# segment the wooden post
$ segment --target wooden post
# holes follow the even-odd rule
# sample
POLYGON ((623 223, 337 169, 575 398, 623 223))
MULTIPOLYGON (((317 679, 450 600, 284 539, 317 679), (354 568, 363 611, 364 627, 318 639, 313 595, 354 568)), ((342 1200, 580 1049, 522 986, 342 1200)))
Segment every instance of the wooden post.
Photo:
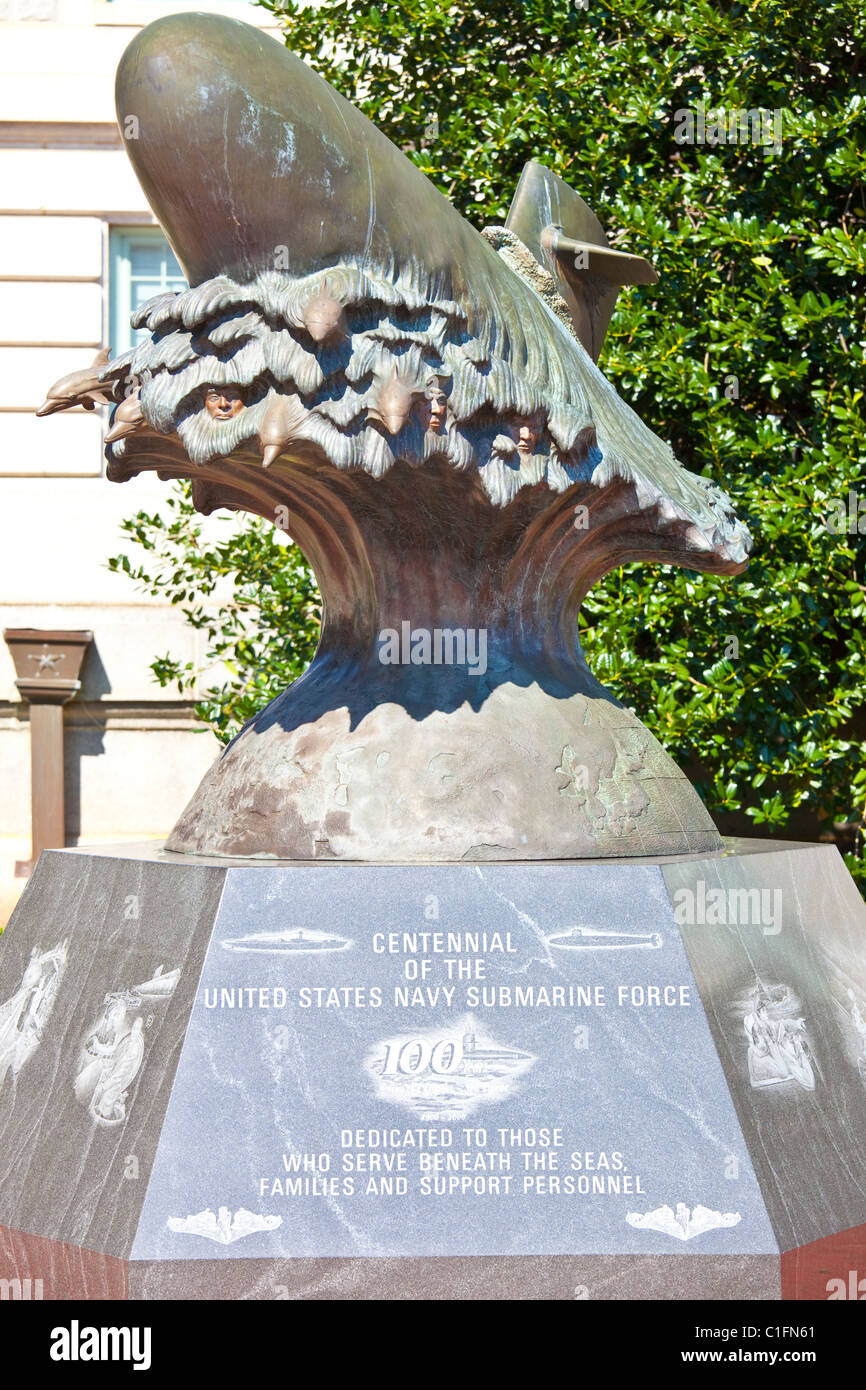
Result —
POLYGON ((65 847, 63 707, 80 689, 79 672, 84 655, 92 640, 93 632, 21 629, 6 629, 4 635, 15 665, 17 689, 30 705, 32 867, 43 849, 65 847))

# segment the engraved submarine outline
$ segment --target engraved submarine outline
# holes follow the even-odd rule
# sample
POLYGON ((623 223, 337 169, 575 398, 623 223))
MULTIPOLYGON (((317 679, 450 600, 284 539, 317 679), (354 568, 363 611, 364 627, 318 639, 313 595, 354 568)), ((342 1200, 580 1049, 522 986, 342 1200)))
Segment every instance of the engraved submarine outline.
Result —
POLYGON ((338 952, 352 948, 354 943, 351 939, 317 930, 294 927, 283 931, 251 933, 245 936, 225 939, 221 944, 224 950, 242 953, 284 954, 302 954, 338 952))
POLYGON ((663 944, 663 937, 660 932, 636 933, 604 929, 589 925, 576 925, 566 930, 546 935, 546 941, 549 947, 564 950, 612 950, 635 949, 660 949, 663 944))

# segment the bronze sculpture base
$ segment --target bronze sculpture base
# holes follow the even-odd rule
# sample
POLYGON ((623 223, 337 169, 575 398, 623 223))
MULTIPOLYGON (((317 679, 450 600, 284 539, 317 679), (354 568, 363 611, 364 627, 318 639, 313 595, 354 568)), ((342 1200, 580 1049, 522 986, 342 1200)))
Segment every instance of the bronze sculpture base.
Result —
POLYGON ((477 708, 465 701, 449 712, 438 708, 416 721, 402 700, 384 701, 355 723, 345 703, 305 722, 317 681, 305 682, 282 695, 243 731, 206 776, 167 842, 167 848, 188 853, 298 859, 329 858, 390 861, 557 859, 672 854, 718 850, 722 842, 696 791, 651 734, 632 713, 602 694, 552 694, 536 683, 523 688, 509 681, 497 686, 477 708))

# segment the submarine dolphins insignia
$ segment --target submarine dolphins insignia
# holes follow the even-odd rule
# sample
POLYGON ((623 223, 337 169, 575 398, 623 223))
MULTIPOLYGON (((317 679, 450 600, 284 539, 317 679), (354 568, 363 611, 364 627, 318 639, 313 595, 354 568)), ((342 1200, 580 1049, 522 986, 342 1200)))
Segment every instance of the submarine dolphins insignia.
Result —
POLYGON ((626 1222, 635 1229, 656 1231, 684 1241, 716 1229, 732 1228, 741 1221, 741 1213, 733 1212, 721 1213, 698 1204, 691 1211, 684 1203, 678 1202, 675 1213, 668 1204, 644 1214, 631 1212, 626 1215, 626 1222))
POLYGON ((254 1213, 242 1208, 232 1214, 228 1207, 220 1206, 218 1214, 209 1209, 184 1217, 169 1217, 166 1222, 170 1230, 177 1234, 197 1235, 220 1244, 230 1244, 252 1234, 273 1231, 282 1224, 282 1217, 275 1215, 266 1215, 254 1213))

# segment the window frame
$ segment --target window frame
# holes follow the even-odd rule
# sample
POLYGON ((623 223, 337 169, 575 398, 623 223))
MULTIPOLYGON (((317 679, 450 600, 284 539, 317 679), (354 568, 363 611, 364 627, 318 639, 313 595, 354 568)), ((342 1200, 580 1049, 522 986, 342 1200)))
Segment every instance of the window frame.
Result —
POLYGON ((130 348, 133 340, 131 327, 134 242, 165 247, 175 261, 174 254, 161 227, 144 224, 112 224, 109 228, 108 267, 108 340, 114 358, 130 348))

